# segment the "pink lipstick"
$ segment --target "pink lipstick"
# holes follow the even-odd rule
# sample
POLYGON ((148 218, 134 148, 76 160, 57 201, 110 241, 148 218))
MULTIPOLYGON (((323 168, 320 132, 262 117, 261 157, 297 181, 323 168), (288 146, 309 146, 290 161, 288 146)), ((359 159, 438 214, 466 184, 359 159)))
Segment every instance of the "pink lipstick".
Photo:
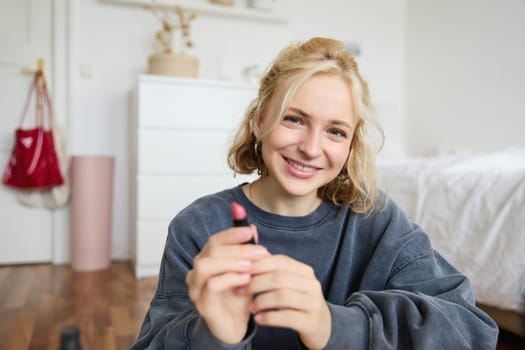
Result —
MULTIPOLYGON (((245 208, 241 205, 235 202, 232 202, 231 207, 231 211, 233 219, 233 226, 236 227, 246 226, 250 226, 245 208)), ((244 243, 251 244, 256 244, 255 239, 254 241, 253 235, 250 240, 244 243)))
MULTIPOLYGON (((245 208, 241 205, 235 202, 231 202, 231 212, 233 219, 233 226, 236 227, 246 226, 250 226, 245 208)), ((253 236, 247 241, 243 243, 245 244, 256 244, 256 243, 253 236)), ((248 321, 252 324, 254 323, 253 316, 254 315, 250 314, 250 321, 248 321)), ((255 295, 252 297, 255 298, 255 295)))

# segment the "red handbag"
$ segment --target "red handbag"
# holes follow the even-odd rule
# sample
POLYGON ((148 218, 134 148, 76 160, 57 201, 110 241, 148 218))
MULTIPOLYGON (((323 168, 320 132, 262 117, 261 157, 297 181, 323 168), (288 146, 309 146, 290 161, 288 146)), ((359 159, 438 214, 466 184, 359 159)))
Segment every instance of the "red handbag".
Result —
POLYGON ((55 147, 52 129, 53 118, 50 98, 48 92, 43 73, 40 71, 36 73, 27 98, 21 118, 20 126, 15 132, 15 142, 5 171, 2 180, 4 184, 15 188, 24 189, 47 188, 64 184, 63 177, 61 173, 58 159, 55 147), (37 88, 36 111, 37 124, 35 128, 23 129, 22 127, 34 89, 37 88), (47 114, 48 124, 48 129, 46 129, 44 124, 45 114, 47 114))

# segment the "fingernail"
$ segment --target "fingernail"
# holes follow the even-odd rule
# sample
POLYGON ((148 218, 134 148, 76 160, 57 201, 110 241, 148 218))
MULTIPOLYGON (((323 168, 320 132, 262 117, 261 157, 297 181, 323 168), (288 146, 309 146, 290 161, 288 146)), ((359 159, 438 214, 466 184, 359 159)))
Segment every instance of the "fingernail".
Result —
POLYGON ((245 268, 250 267, 252 264, 253 263, 249 260, 240 260, 239 262, 239 266, 245 268))
POLYGON ((239 277, 240 281, 248 281, 250 278, 250 274, 245 273, 241 273, 239 277))
POLYGON ((255 247, 254 255, 261 256, 266 254, 267 253, 267 249, 265 247, 258 245, 255 247))

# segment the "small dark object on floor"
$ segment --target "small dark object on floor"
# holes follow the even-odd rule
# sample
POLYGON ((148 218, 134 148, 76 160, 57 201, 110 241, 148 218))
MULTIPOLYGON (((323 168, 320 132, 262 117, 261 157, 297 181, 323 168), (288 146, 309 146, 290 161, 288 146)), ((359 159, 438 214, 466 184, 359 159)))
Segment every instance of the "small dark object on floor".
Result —
POLYGON ((80 332, 78 327, 74 326, 69 326, 62 329, 61 334, 60 346, 60 350, 81 350, 80 339, 79 334, 80 332))

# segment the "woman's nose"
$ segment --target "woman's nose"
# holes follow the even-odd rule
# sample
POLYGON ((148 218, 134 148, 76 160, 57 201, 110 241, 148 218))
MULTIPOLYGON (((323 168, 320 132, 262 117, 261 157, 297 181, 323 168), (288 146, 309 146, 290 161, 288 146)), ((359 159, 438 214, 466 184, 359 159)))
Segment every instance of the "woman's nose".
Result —
POLYGON ((319 133, 313 132, 310 132, 303 134, 299 142, 299 150, 303 153, 309 158, 313 158, 321 154, 322 146, 321 138, 319 133))

